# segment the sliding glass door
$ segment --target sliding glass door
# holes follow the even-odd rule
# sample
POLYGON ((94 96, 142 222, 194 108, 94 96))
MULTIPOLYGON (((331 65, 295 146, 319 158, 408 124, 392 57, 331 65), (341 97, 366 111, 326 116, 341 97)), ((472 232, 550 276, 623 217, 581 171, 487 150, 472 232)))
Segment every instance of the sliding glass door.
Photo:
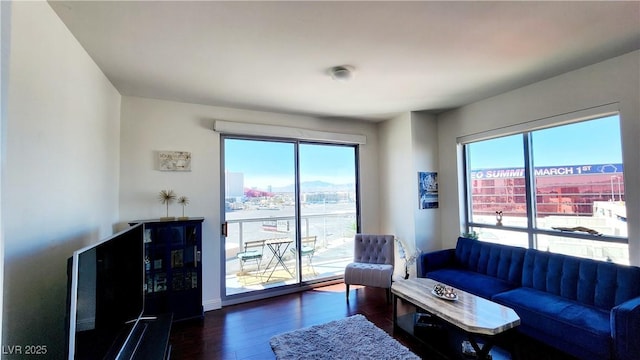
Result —
POLYGON ((354 146, 307 143, 294 140, 247 138, 222 136, 223 192, 225 207, 223 214, 224 289, 225 299, 239 299, 283 287, 290 287, 338 278, 342 276, 346 263, 352 260, 353 238, 357 228, 356 155, 358 149, 354 146))
POLYGON ((323 278, 329 278, 343 275, 346 264, 353 260, 353 240, 357 227, 356 157, 355 147, 302 143, 299 147, 300 206, 301 237, 315 239, 315 252, 310 259, 303 258, 304 263, 303 272, 307 280, 315 280, 323 278))

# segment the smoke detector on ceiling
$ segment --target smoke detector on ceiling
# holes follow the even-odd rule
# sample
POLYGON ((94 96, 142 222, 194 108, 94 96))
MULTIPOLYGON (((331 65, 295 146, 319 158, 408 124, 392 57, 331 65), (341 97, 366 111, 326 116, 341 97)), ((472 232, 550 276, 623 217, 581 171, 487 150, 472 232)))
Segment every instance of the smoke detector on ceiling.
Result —
POLYGON ((348 81, 354 77, 354 67, 348 65, 344 65, 342 66, 336 66, 330 69, 330 74, 332 78, 333 79, 337 81, 348 81))

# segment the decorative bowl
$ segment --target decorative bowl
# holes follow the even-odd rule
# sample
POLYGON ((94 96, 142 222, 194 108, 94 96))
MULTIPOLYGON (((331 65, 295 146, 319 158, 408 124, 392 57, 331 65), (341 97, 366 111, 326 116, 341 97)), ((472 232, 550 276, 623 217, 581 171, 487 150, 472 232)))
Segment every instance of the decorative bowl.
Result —
POLYGON ((431 293, 435 296, 439 298, 451 301, 457 300, 458 298, 456 291, 453 288, 445 286, 444 284, 436 284, 432 290, 431 293))

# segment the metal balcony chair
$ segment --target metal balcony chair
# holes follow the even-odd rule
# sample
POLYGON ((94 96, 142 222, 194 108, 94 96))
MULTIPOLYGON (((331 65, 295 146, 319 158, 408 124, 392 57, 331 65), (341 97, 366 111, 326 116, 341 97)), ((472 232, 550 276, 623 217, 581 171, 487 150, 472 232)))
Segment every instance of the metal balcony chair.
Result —
POLYGON ((248 241, 244 243, 244 251, 237 254, 237 257, 240 261, 241 273, 245 273, 244 264, 248 261, 255 261, 257 266, 257 271, 260 272, 260 266, 263 255, 263 251, 265 246, 265 240, 258 240, 254 241, 248 241))
MULTIPOLYGON (((315 274, 315 269, 313 268, 312 259, 315 253, 315 249, 317 240, 317 236, 309 236, 301 238, 301 247, 300 249, 301 257, 307 257, 307 265, 315 274)), ((292 247, 291 252, 295 254, 296 253, 296 249, 292 247)))
POLYGON ((365 286, 385 288, 387 292, 387 301, 390 301, 391 293, 391 286, 394 262, 394 235, 356 234, 354 240, 354 261, 346 266, 344 276, 344 280, 346 287, 346 299, 349 300, 349 289, 350 285, 361 285, 365 286))

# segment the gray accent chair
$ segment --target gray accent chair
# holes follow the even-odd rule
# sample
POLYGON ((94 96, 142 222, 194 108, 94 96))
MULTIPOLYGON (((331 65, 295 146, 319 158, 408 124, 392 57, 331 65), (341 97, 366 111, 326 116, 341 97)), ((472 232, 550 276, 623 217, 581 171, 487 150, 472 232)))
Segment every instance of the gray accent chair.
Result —
POLYGON ((390 294, 394 262, 394 235, 355 234, 354 243, 354 261, 346 266, 344 276, 344 280, 346 287, 346 299, 349 300, 349 289, 350 285, 359 285, 383 288, 387 289, 387 301, 390 301, 390 294))

